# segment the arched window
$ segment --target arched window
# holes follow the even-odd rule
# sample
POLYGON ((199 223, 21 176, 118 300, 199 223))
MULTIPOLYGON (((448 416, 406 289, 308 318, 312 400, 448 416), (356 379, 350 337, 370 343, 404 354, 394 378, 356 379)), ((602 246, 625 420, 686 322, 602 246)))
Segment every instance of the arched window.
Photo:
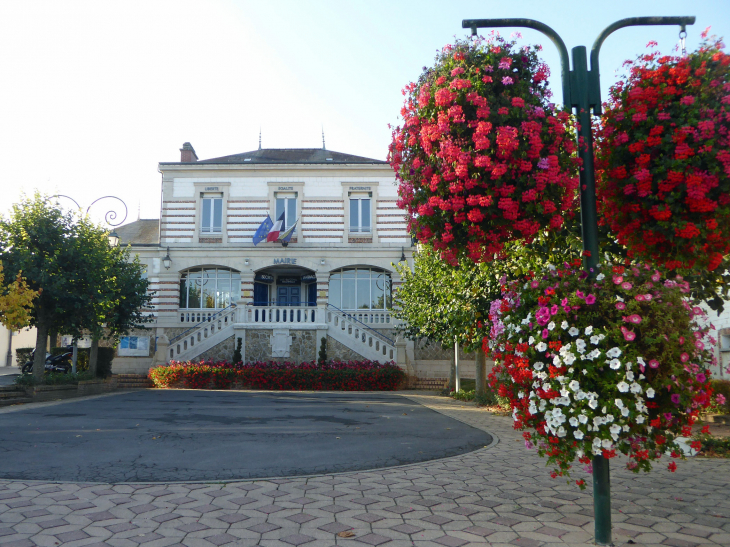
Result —
POLYGON ((240 294, 240 273, 234 270, 212 267, 214 268, 194 268, 187 270, 181 274, 180 285, 180 295, 179 308, 184 309, 222 309, 237 301, 240 294))
POLYGON ((329 287, 329 303, 343 310, 370 309, 390 309, 392 305, 391 284, 390 274, 384 270, 378 268, 360 267, 352 267, 334 271, 330 274, 329 287))

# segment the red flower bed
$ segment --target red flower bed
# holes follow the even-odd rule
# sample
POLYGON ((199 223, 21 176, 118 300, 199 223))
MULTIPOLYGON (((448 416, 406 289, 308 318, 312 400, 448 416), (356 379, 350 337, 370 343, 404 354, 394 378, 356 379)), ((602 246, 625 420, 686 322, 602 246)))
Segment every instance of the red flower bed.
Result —
POLYGON ((376 391, 397 389, 405 379, 405 372, 392 362, 382 364, 376 361, 358 361, 318 363, 314 362, 307 362, 299 364, 291 363, 260 362, 234 365, 225 361, 218 362, 182 363, 173 361, 167 366, 156 367, 150 370, 149 377, 156 387, 165 388, 183 382, 185 387, 195 389, 205 389, 211 387, 211 382, 215 389, 229 389, 235 385, 245 388, 279 390, 301 390, 376 391))
POLYGON ((661 56, 657 53, 645 55, 630 65, 629 77, 612 87, 597 140, 598 167, 603 172, 598 181, 600 217, 629 249, 629 255, 674 269, 700 268, 712 271, 718 268, 730 250, 730 78, 729 74, 730 56, 721 51, 723 43, 704 41, 698 51, 684 57, 661 56))

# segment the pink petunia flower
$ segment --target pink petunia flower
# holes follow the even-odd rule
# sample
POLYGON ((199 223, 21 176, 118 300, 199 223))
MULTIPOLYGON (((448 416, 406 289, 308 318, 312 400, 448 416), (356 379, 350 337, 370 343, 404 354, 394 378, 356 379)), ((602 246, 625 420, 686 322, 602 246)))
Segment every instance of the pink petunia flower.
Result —
POLYGON ((682 336, 680 336, 679 339, 679 344, 682 345, 684 344, 685 340, 686 339, 682 336))
POLYGON ((626 341, 632 341, 636 338, 636 334, 632 331, 629 330, 622 326, 621 330, 626 341))
POLYGON ((634 286, 630 283, 628 282, 625 282, 621 283, 621 288, 625 290, 629 290, 634 286))
POLYGON ((596 302, 596 298, 594 295, 590 294, 585 298, 585 300, 586 304, 591 305, 595 303, 596 302))
POLYGON ((652 296, 651 294, 645 294, 644 297, 644 301, 651 301, 653 297, 652 296))
POLYGON ((583 292, 579 290, 576 291, 576 296, 579 298, 584 298, 585 296, 583 292))
POLYGON ((542 333, 542 337, 543 339, 547 339, 549 337, 549 333, 548 329, 543 329, 542 333))
POLYGON ((619 310, 624 310, 626 307, 625 303, 621 302, 617 302, 616 304, 616 308, 619 310))
POLYGON ((650 368, 655 369, 659 367, 659 363, 657 360, 653 359, 649 361, 648 364, 650 368))
POLYGON ((671 397, 671 401, 675 404, 679 404, 680 402, 680 395, 678 394, 672 394, 671 397))
POLYGON ((644 295, 636 295, 635 298, 636 301, 644 301, 644 295))
POLYGON ((533 280, 530 284, 530 287, 533 289, 537 288, 539 286, 539 282, 537 280, 533 280))
POLYGON ((617 285, 622 283, 623 281, 623 277, 621 276, 614 276, 613 279, 614 283, 617 284, 617 285))
POLYGON ((509 85, 513 84, 513 80, 511 77, 507 76, 506 76, 502 78, 502 84, 505 85, 509 85))
POLYGON ((703 342, 699 340, 696 340, 695 343, 695 347, 699 350, 701 351, 704 350, 705 346, 703 342))
POLYGON ((689 356, 687 353, 683 353, 680 355, 680 359, 682 363, 686 362, 689 360, 689 356))
POLYGON ((705 374, 703 373, 701 373, 696 376, 696 380, 701 383, 705 383, 707 379, 705 374))
POLYGON ((642 319, 638 314, 633 314, 629 316, 623 316, 622 319, 626 322, 637 324, 641 323, 642 319))

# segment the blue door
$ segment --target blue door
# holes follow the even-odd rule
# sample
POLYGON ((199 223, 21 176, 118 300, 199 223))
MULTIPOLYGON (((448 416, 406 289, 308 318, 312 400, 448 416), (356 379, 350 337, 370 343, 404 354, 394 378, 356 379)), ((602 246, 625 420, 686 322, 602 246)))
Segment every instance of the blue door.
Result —
POLYGON ((277 306, 301 306, 301 290, 299 286, 277 286, 277 306))

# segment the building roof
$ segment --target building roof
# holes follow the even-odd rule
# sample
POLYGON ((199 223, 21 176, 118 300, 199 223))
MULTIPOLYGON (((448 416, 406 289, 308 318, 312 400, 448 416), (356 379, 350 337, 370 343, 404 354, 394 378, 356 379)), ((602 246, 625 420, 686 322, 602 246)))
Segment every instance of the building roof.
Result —
MULTIPOLYGON (((317 148, 298 148, 296 149, 263 149, 189 163, 185 165, 200 164, 321 164, 362 164, 387 165, 386 161, 374 159, 317 148)), ((179 162, 161 162, 161 165, 180 164, 179 162)))
POLYGON ((120 245, 124 246, 128 244, 159 244, 159 219, 141 219, 125 225, 114 228, 120 239, 120 245))

